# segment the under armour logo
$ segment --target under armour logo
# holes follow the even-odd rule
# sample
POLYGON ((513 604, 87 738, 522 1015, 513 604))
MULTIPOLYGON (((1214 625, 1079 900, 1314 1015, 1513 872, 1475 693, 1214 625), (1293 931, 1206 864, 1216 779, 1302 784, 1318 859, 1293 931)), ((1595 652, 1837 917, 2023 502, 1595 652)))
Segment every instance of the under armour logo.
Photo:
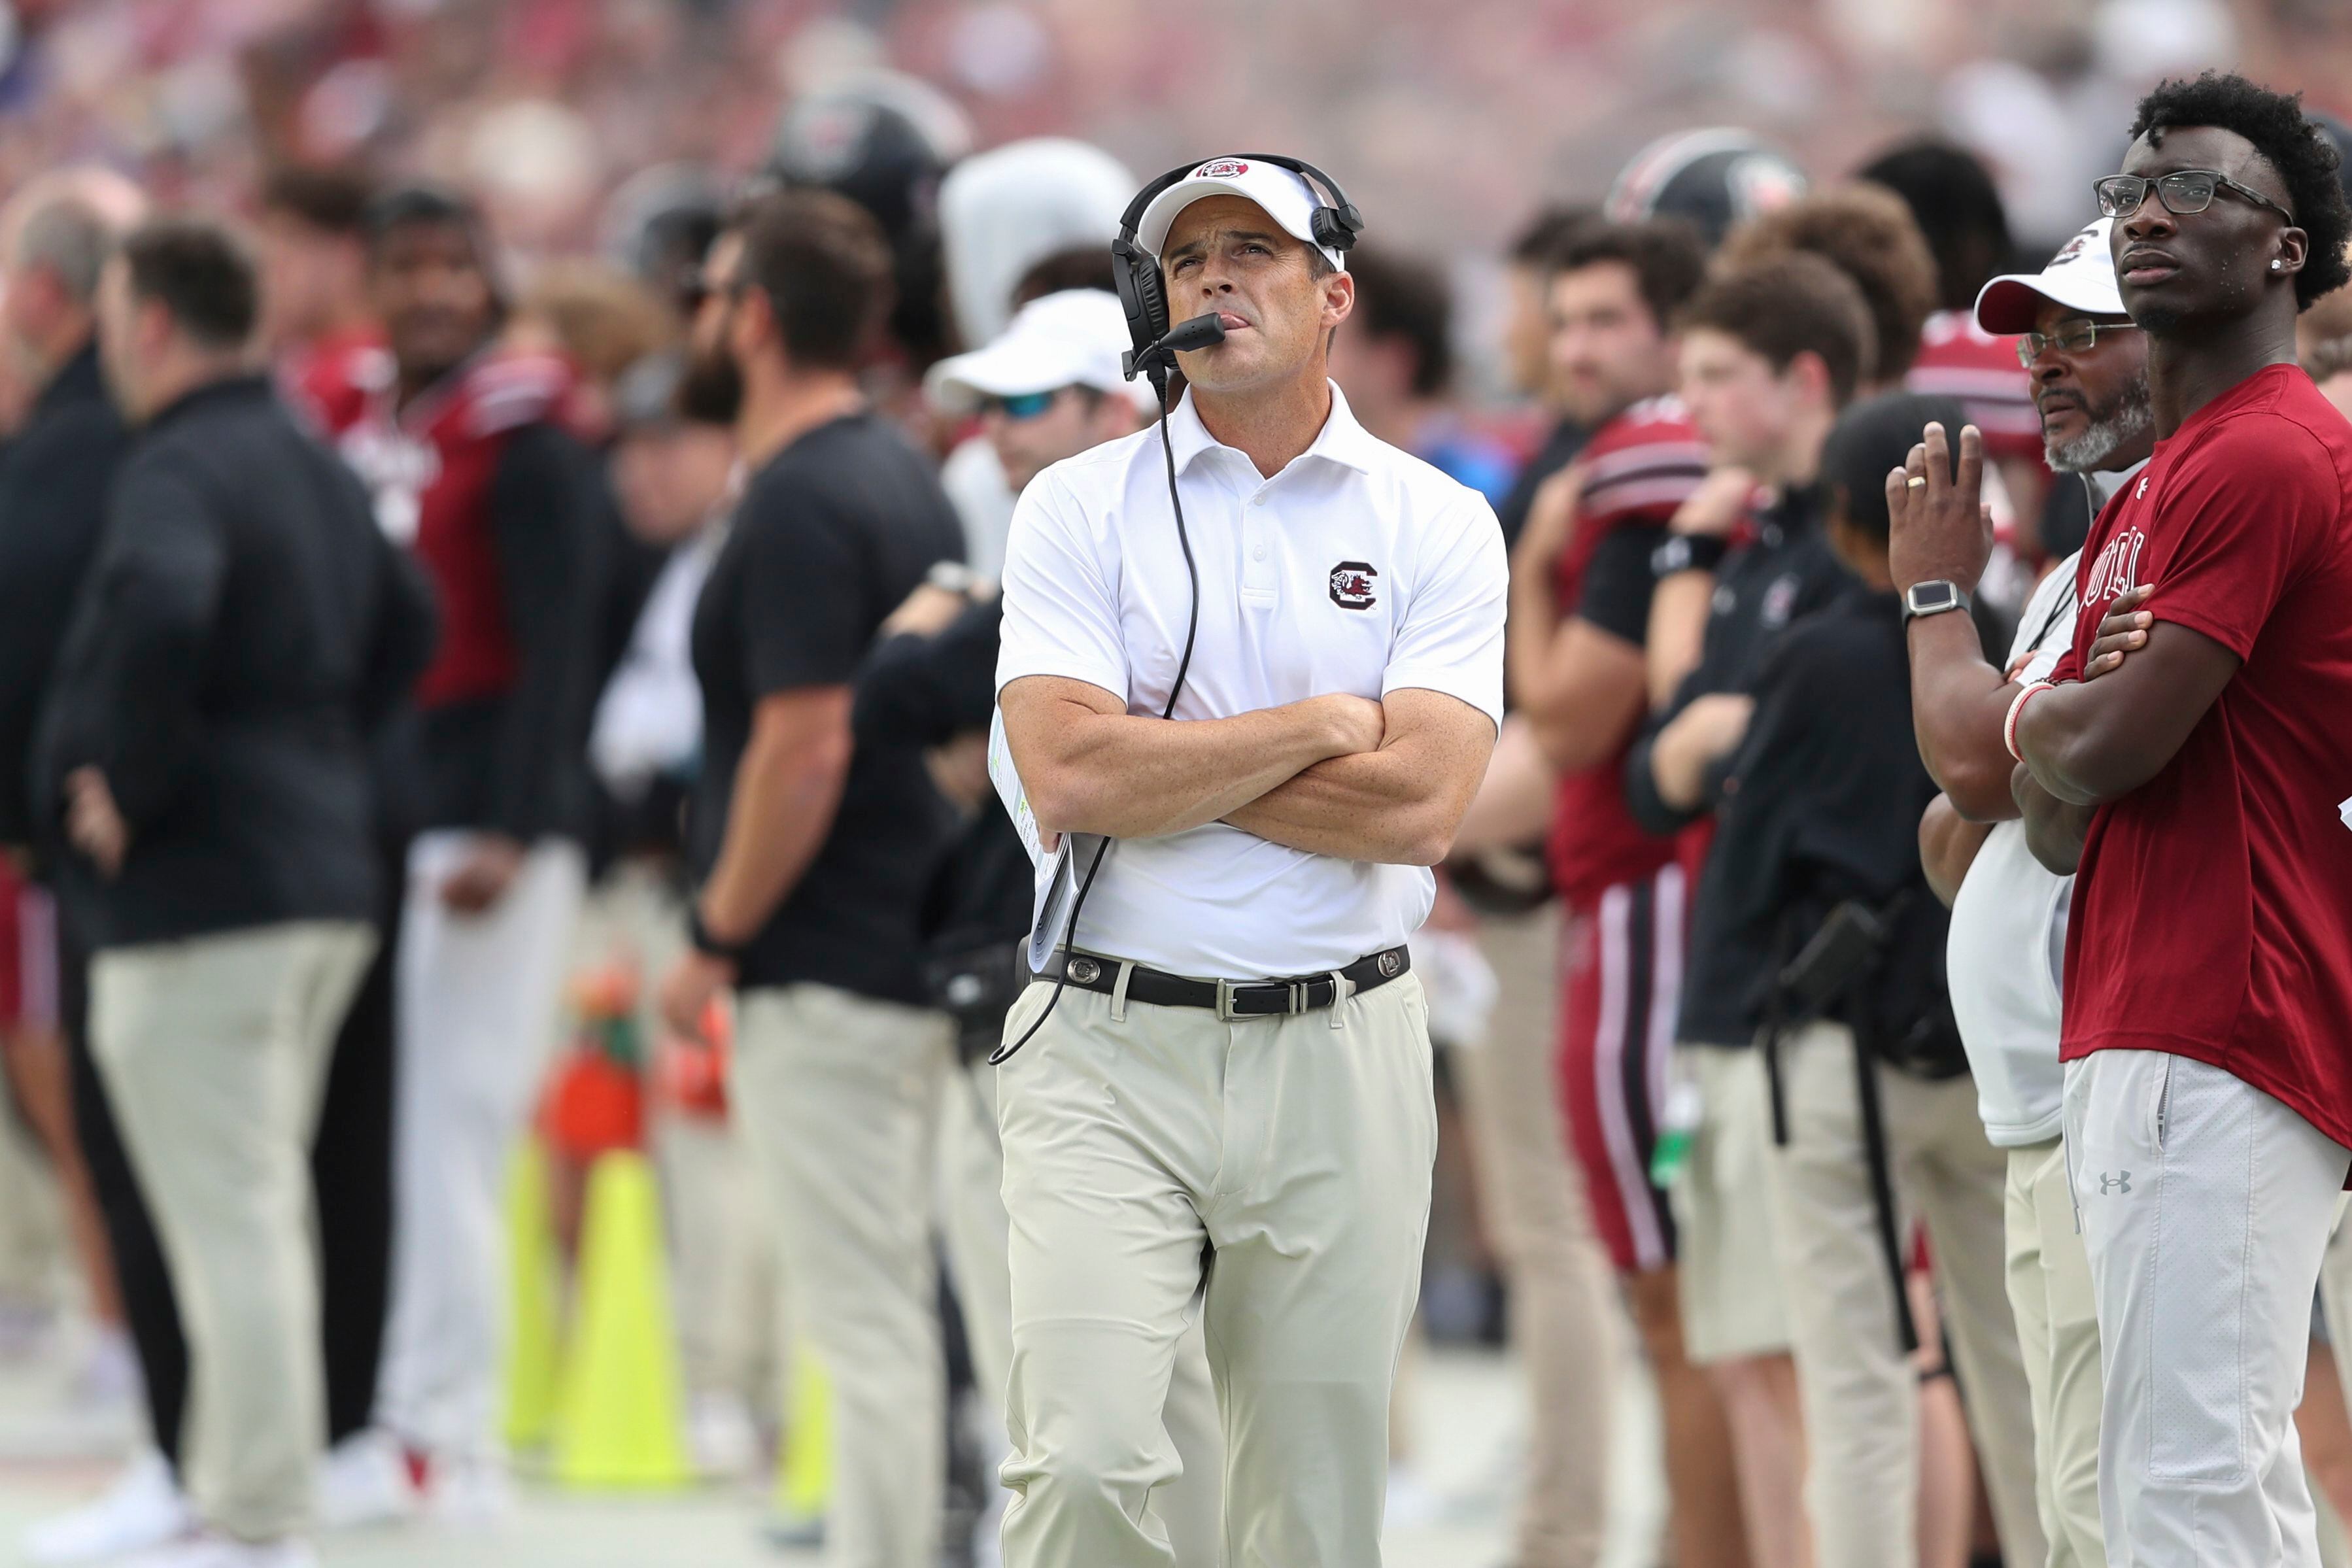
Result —
POLYGON ((2112 1192, 2128 1194, 2131 1190, 2129 1171, 2126 1170, 2116 1175, 2111 1175, 2103 1173, 2098 1176, 2101 1195, 2109 1195, 2112 1192))

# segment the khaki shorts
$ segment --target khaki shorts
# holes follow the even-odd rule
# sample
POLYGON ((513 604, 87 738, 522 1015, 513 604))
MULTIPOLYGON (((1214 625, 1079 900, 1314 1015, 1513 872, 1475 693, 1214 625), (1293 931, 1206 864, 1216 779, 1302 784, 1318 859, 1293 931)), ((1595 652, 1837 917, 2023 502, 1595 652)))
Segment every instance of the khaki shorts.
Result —
POLYGON ((1680 1237, 1679 1279, 1685 1353, 1693 1363, 1705 1364, 1788 1352, 1790 1331, 1774 1243, 1767 1171, 1771 1134, 1764 1053, 1759 1048, 1684 1045, 1676 1048, 1676 1073, 1697 1087, 1705 1106, 1690 1154, 1671 1193, 1680 1237))

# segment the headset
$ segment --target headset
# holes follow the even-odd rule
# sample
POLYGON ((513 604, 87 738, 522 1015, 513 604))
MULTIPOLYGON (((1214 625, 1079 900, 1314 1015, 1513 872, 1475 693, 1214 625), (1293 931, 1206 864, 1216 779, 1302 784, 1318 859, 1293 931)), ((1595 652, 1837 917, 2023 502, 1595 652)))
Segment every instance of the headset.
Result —
POLYGON ((1313 165, 1288 156, 1261 153, 1238 153, 1172 169, 1143 186, 1120 217, 1118 233, 1111 244, 1116 290, 1126 315, 1133 344, 1123 363, 1128 378, 1147 373, 1165 401, 1165 384, 1174 353, 1200 344, 1163 345, 1171 327, 1160 259, 1141 247, 1137 233, 1145 211, 1160 194, 1218 162, 1261 163, 1288 170, 1326 192, 1328 202, 1315 208, 1308 225, 1313 244, 1344 255, 1352 249, 1364 226, 1360 214, 1336 180, 1313 165))
MULTIPOLYGON (((1186 640, 1160 718, 1170 720, 1184 686, 1197 637, 1200 596, 1199 574, 1183 518, 1169 425, 1168 381, 1178 353, 1207 347, 1223 340, 1224 329, 1216 312, 1204 313, 1171 328, 1160 260, 1141 248, 1137 232, 1144 212, 1159 195, 1219 160, 1183 164, 1150 182, 1127 206, 1111 246, 1116 289, 1129 324, 1132 346, 1121 360, 1125 378, 1147 375, 1160 405, 1159 424, 1171 506, 1192 590, 1186 640)), ((1290 170, 1328 194, 1328 202, 1315 208, 1308 226, 1314 245, 1346 255, 1364 227, 1360 214, 1334 179, 1305 162, 1278 154, 1240 153, 1228 155, 1234 162, 1255 161, 1290 170)), ((1106 837, 1100 841, 1079 884, 1061 939, 1065 950, 1074 942, 1077 920, 1113 840, 1106 837)), ((1066 966, 1045 1008, 1020 1038, 992 1052, 987 1064, 1001 1067, 1028 1043, 1050 1018, 1067 984, 1066 966)))

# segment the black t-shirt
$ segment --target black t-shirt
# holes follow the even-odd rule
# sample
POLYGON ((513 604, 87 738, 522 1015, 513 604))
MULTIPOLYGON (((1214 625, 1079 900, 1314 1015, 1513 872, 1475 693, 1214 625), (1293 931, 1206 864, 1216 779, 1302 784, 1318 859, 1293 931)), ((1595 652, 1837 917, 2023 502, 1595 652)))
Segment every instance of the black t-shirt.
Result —
POLYGON ((1515 545, 1525 525, 1535 494, 1544 481, 1568 466, 1580 453, 1591 433, 1573 420, 1562 419, 1553 426, 1540 447, 1522 469, 1496 511, 1507 546, 1515 545))
POLYGON ((1663 524, 1638 524, 1618 527, 1596 544, 1583 572, 1576 616, 1638 647, 1644 645, 1656 580, 1652 563, 1656 548, 1670 536, 1670 530, 1663 524))
MULTIPOLYGON (((704 756, 689 814, 689 856, 698 882, 710 873, 723 838, 734 782, 760 699, 799 688, 851 685, 880 625, 939 561, 961 557, 961 528, 928 463, 879 416, 860 413, 824 425, 793 441, 752 477, 698 602, 692 632, 693 662, 704 700, 704 756)), ((751 988, 815 981, 885 1001, 923 1002, 918 916, 926 881, 955 825, 951 810, 931 786, 919 745, 858 743, 832 828, 814 861, 747 950, 738 984, 751 988)))

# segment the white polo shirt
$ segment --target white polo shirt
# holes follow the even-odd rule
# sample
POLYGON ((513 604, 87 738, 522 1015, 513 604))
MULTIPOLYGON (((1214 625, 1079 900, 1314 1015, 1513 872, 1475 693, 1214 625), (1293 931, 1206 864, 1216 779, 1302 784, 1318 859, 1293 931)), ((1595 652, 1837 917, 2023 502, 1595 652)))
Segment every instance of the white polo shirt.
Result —
MULTIPOLYGON (((1427 464, 1368 435, 1334 385, 1332 411, 1315 444, 1270 479, 1205 430, 1188 394, 1169 418, 1179 486, 1202 588, 1197 647, 1174 719, 1221 719, 1339 691, 1376 699, 1404 687, 1445 692, 1500 721, 1507 563, 1498 523, 1484 498, 1427 464)), ((1159 717, 1183 653, 1191 590, 1171 504, 1157 426, 1046 468, 1020 498, 1007 549, 998 688, 1034 674, 1075 679, 1114 692, 1135 716, 1159 717)), ((1076 945, 1185 975, 1241 980, 1327 972, 1406 940, 1428 916, 1435 884, 1429 869, 1349 861, 1285 847, 1221 823, 1113 846, 1081 912, 1076 945)))

